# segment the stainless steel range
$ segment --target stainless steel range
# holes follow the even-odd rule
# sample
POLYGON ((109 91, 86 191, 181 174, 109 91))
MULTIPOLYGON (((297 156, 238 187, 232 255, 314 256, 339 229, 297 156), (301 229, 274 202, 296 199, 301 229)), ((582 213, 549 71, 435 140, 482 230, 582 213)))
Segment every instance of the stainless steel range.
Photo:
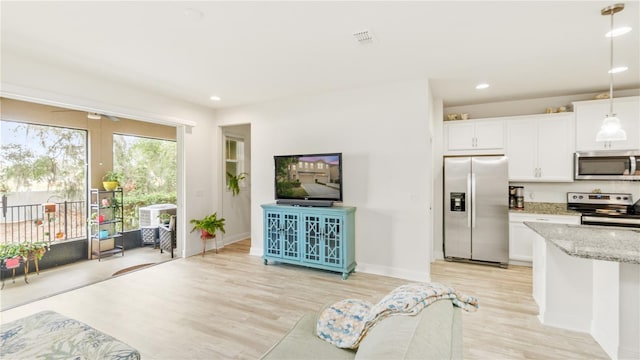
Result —
POLYGON ((581 224, 592 225, 616 226, 640 228, 640 200, 634 205, 631 194, 621 193, 593 193, 567 192, 567 209, 578 211, 582 213, 581 220, 581 224))

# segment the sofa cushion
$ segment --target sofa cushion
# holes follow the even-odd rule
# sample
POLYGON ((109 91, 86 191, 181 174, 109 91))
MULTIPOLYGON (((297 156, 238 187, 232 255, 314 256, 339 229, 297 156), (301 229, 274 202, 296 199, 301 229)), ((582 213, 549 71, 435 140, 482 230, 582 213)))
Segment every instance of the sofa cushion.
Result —
POLYGON ((260 358, 262 359, 275 360, 324 359, 333 359, 337 360, 348 359, 353 359, 355 355, 354 351, 336 347, 322 340, 316 336, 316 330, 317 316, 314 314, 305 314, 286 335, 260 358))
POLYGON ((436 359, 462 359, 462 331, 460 313, 460 308, 455 308, 450 300, 440 300, 423 309, 417 316, 390 316, 379 322, 369 330, 367 335, 360 343, 357 354, 355 359, 423 359, 427 358, 436 359))

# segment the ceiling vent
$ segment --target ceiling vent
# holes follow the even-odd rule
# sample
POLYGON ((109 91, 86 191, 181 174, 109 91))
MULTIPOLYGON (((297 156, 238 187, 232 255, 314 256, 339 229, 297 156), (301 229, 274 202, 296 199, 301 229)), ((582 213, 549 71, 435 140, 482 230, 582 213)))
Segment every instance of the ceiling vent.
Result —
POLYGON ((370 32, 369 30, 364 30, 357 32, 353 33, 354 38, 360 43, 362 44, 371 43, 373 40, 373 36, 370 32))

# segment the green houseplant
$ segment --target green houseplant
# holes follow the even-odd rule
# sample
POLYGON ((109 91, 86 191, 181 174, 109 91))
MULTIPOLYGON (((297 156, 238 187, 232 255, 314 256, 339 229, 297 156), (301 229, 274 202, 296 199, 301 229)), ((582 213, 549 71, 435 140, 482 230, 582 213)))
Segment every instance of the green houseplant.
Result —
POLYGON ((244 180, 247 176, 248 174, 243 172, 236 175, 234 175, 229 172, 227 172, 228 182, 227 188, 231 191, 233 196, 235 196, 239 194, 240 190, 239 184, 241 180, 244 180))
POLYGON ((110 170, 102 177, 103 185, 104 189, 108 191, 112 191, 116 189, 119 185, 123 177, 123 174, 112 170, 110 170))
POLYGON ((2 263, 4 268, 9 269, 14 269, 20 265, 21 254, 23 250, 21 244, 0 244, 0 260, 2 263))
POLYGON ((217 212, 212 214, 208 215, 201 219, 191 219, 190 222, 193 226, 191 233, 197 230, 201 230, 201 237, 215 237, 216 232, 219 230, 225 234, 225 218, 217 218, 217 212))
MULTIPOLYGON (((206 249, 206 239, 216 239, 216 232, 219 230, 225 234, 225 218, 217 218, 217 213, 212 214, 208 215, 201 219, 191 219, 190 222, 193 226, 191 233, 197 230, 201 230, 201 238, 203 242, 203 249, 202 256, 204 256, 206 249)), ((216 247, 216 253, 217 251, 217 245, 216 247)))

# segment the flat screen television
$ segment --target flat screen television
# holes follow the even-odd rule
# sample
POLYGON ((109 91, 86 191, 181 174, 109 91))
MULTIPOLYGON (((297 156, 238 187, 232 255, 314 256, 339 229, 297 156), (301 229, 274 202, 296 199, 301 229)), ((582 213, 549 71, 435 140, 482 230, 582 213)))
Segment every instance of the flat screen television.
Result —
POLYGON ((326 153, 322 154, 282 155, 274 155, 275 169, 275 197, 278 204, 283 204, 305 206, 332 206, 332 202, 342 202, 343 198, 342 185, 342 153, 326 153))

